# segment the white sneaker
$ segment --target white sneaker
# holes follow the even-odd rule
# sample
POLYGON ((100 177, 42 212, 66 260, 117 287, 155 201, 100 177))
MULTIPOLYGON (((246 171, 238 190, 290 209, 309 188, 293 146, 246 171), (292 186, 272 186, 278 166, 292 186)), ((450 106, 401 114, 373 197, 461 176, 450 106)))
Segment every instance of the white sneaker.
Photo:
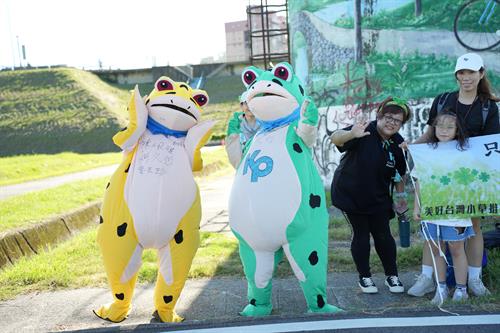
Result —
POLYGON ((473 279, 469 279, 468 282, 468 288, 472 294, 479 297, 482 296, 490 295, 491 294, 489 290, 485 287, 481 279, 479 278, 475 278, 473 279))
POLYGON ((432 292, 436 289, 436 285, 433 280, 433 279, 423 274, 422 274, 417 277, 415 284, 407 291, 408 295, 419 297, 421 297, 428 293, 432 292))
POLYGON ((452 300, 452 301, 457 302, 463 301, 469 298, 469 297, 466 290, 461 290, 463 289, 456 288, 453 295, 452 300))
POLYGON ((437 288, 435 294, 435 295, 431 301, 432 304, 440 306, 446 299, 448 299, 449 291, 447 287, 443 288, 445 289, 437 288))
POLYGON ((388 287, 390 292, 395 293, 403 293, 404 291, 404 287, 400 280, 399 280, 398 276, 388 276, 385 281, 385 285, 388 287))
POLYGON ((358 284, 364 293, 372 294, 378 292, 378 289, 374 283, 371 277, 361 277, 359 280, 358 284))

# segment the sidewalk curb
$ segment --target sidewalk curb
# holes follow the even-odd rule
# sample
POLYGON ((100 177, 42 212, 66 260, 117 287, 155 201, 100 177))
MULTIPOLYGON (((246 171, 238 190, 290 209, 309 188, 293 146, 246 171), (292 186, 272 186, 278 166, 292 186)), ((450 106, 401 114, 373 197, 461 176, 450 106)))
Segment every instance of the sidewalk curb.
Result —
POLYGON ((98 218, 101 205, 101 201, 97 201, 88 204, 71 212, 58 216, 50 220, 42 222, 32 226, 7 232, 0 234, 0 269, 8 265, 11 265, 24 256, 30 256, 38 253, 42 250, 47 250, 53 245, 57 244, 71 237, 80 231, 94 224, 98 224, 98 218))

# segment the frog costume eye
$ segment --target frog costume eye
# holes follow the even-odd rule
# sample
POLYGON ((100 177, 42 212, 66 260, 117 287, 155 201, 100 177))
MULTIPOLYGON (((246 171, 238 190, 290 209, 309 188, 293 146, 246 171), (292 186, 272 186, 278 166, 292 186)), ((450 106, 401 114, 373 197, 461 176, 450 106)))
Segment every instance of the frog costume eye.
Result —
POLYGON ((173 83, 168 80, 164 79, 157 81, 156 87, 158 91, 173 90, 174 90, 174 86, 173 83))
POLYGON ((274 76, 278 78, 289 82, 292 80, 293 76, 293 74, 287 66, 280 64, 276 66, 273 71, 274 76))
POLYGON ((251 85, 257 79, 258 75, 258 73, 254 70, 250 68, 247 68, 242 74, 242 80, 245 86, 247 87, 251 85))
POLYGON ((200 107, 202 107, 209 103, 207 102, 209 101, 208 96, 204 91, 200 90, 195 90, 195 95, 194 93, 193 98, 200 107))

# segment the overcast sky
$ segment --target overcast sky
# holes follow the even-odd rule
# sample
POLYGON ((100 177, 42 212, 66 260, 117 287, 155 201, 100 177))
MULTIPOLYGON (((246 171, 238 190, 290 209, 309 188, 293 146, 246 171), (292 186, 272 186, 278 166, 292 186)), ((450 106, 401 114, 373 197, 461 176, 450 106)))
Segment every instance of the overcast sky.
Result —
POLYGON ((225 36, 224 23, 246 19, 246 6, 249 0, 79 0, 0 0, 0 68, 19 66, 19 56, 18 43, 26 46, 27 61, 33 66, 63 64, 80 68, 98 68, 100 59, 104 68, 137 68, 166 65, 179 65, 189 63, 199 63, 201 58, 212 56, 216 58, 225 52, 225 36))

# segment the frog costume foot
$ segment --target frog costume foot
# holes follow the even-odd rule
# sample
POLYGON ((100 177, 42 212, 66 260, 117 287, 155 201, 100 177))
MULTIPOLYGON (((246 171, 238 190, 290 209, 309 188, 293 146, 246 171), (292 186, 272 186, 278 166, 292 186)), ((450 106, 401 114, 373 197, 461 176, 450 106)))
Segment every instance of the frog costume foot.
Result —
POLYGON ((157 310, 153 313, 153 317, 158 320, 162 322, 169 323, 173 322, 174 323, 184 322, 184 317, 179 316, 175 311, 161 311, 161 312, 157 310))
POLYGON ((265 316, 270 315, 272 311, 272 305, 270 304, 262 305, 258 305, 248 304, 239 314, 242 316, 254 317, 265 316))
POLYGON ((127 318, 131 308, 130 304, 125 306, 116 302, 103 306, 97 310, 93 310, 94 314, 103 320, 107 320, 115 323, 119 323, 123 321, 127 318))
POLYGON ((309 308, 308 313, 339 313, 344 312, 346 311, 342 309, 337 307, 330 304, 327 304, 321 308, 310 309, 309 308))
POLYGON ((113 142, 123 150, 123 160, 106 187, 97 237, 114 302, 111 306, 105 306, 94 312, 101 318, 116 322, 124 320, 128 315, 138 272, 141 265, 143 249, 156 249, 158 253, 158 274, 154 300, 159 319, 163 322, 179 322, 184 320, 173 311, 185 282, 195 253, 199 246, 199 225, 201 218, 201 206, 199 190, 193 175, 193 171, 200 171, 203 167, 200 149, 209 139, 214 121, 201 121, 202 108, 208 103, 208 95, 204 91, 192 88, 182 82, 177 82, 167 77, 159 77, 149 95, 142 97, 136 85, 128 107, 129 119, 128 125, 113 137, 113 142))
POLYGON ((251 111, 260 123, 260 129, 246 145, 234 179, 228 206, 229 223, 240 244, 240 255, 248 285, 248 299, 250 304, 242 311, 242 315, 269 315, 272 307, 259 304, 271 304, 271 282, 280 256, 284 253, 302 288, 309 309, 314 312, 338 312, 338 308, 328 305, 326 296, 328 253, 328 230, 329 218, 323 183, 313 159, 312 148, 318 142, 317 131, 319 113, 289 63, 283 62, 265 70, 250 66, 243 71, 242 79, 247 89, 246 101, 251 111))

